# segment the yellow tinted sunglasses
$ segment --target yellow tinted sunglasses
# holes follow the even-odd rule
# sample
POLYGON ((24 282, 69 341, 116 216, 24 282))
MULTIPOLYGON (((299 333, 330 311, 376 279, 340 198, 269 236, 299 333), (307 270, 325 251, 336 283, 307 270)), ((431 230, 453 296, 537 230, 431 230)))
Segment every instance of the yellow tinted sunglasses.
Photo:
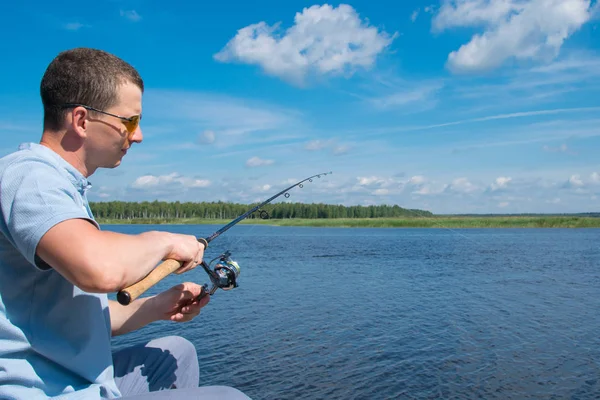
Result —
POLYGON ((83 108, 100 113, 111 116, 121 119, 122 122, 125 126, 129 134, 128 138, 130 141, 134 133, 138 127, 140 122, 142 118, 142 115, 135 115, 131 117, 125 117, 106 112, 92 107, 81 104, 70 103, 64 105, 63 108, 83 107, 83 108))

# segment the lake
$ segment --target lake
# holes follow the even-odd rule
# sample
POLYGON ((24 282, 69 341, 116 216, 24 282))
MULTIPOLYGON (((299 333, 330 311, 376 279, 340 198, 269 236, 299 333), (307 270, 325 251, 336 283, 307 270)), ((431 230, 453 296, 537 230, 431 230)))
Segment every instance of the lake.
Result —
MULTIPOLYGON (((113 341, 117 348, 161 335, 179 334, 193 342, 198 350, 202 384, 234 386, 255 399, 429 399, 433 398, 538 399, 561 398, 584 399, 600 398, 600 229, 362 229, 287 227, 238 225, 213 241, 204 256, 208 261, 228 249, 241 268, 237 289, 215 292, 209 304, 195 320, 182 324, 159 322, 113 341)), ((103 228, 132 234, 155 229, 206 237, 220 226, 160 225, 118 225, 103 228)), ((208 282, 208 277, 201 267, 182 275, 170 275, 149 291, 150 295, 183 281, 208 282)))

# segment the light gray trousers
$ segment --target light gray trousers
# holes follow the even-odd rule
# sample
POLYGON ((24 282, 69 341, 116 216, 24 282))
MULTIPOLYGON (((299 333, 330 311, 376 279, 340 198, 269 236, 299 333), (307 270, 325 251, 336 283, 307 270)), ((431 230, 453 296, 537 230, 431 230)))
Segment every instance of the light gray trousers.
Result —
POLYGON ((185 400, 192 399, 247 400, 251 399, 238 390, 227 386, 211 386, 199 387, 199 368, 196 350, 193 344, 180 336, 169 336, 149 341, 149 342, 125 348, 113 353, 113 360, 116 383, 124 398, 128 400, 146 399, 157 400, 178 399, 185 400))

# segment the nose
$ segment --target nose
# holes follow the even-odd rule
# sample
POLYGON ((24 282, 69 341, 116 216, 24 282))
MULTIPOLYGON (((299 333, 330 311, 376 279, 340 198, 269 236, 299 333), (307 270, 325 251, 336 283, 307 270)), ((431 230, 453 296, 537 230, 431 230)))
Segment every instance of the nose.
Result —
POLYGON ((138 126, 131 137, 130 142, 141 143, 143 140, 143 135, 142 130, 140 126, 138 126))

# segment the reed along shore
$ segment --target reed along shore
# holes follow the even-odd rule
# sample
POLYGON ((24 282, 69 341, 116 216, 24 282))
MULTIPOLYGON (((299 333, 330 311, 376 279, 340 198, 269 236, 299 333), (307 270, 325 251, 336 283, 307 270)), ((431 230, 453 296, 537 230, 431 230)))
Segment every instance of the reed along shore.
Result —
MULTIPOLYGON (((600 217, 575 216, 508 216, 443 216, 396 218, 323 218, 305 219, 297 218, 275 219, 263 219, 255 218, 242 220, 239 224, 254 224, 278 226, 323 227, 356 228, 600 228, 600 217)), ((207 225, 225 225, 231 221, 227 219, 175 218, 143 218, 121 219, 107 219, 99 218, 98 222, 103 225, 120 224, 184 224, 207 225)))

